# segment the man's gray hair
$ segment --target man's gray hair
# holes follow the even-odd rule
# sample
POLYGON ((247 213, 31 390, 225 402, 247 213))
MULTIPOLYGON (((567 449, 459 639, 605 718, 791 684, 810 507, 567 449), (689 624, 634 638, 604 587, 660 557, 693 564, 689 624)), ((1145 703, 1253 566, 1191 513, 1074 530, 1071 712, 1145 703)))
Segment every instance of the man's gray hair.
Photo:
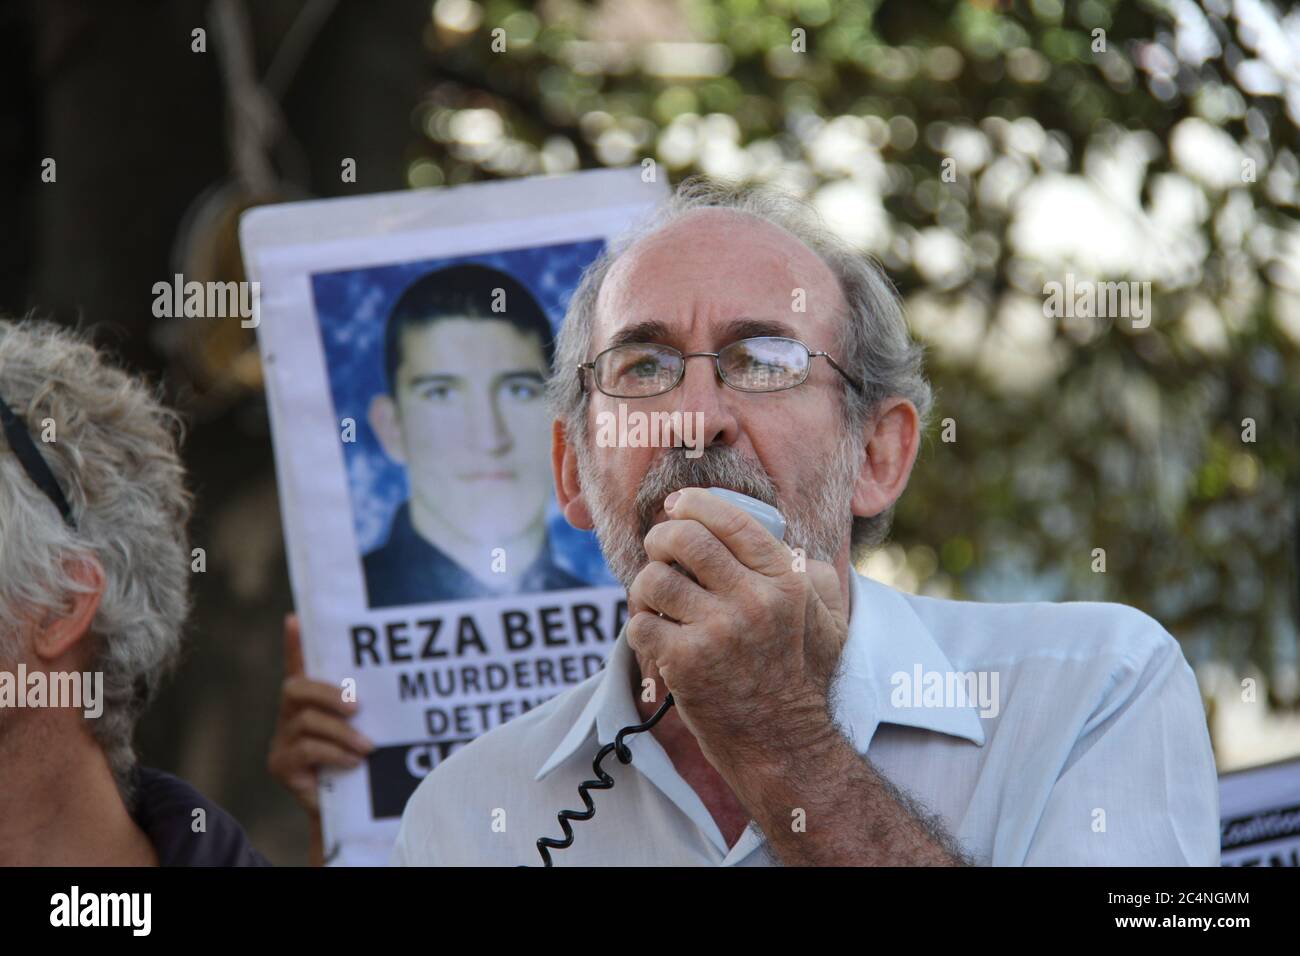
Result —
POLYGON ((67 526, 55 506, 29 478, 6 442, 0 439, 0 655, 13 659, 17 631, 12 622, 63 611, 71 594, 85 590, 69 572, 69 559, 83 553, 95 556, 104 570, 105 592, 88 634, 94 642, 93 670, 104 672, 103 713, 90 727, 105 752, 120 789, 129 800, 135 757, 132 740, 136 723, 177 654, 189 606, 190 553, 186 527, 192 507, 177 449, 182 432, 178 415, 164 407, 144 385, 108 363, 81 335, 45 322, 0 320, 0 393, 26 426, 68 498, 78 528, 67 526))
MULTIPOLYGON (((917 409, 923 434, 932 404, 932 392, 923 370, 923 349, 910 337, 897 292, 878 264, 830 230, 810 203, 771 187, 733 185, 695 177, 683 181, 649 218, 613 242, 585 271, 573 296, 558 337, 555 366, 547 389, 553 412, 562 423, 568 440, 581 449, 588 448, 585 399, 576 366, 591 360, 597 299, 602 285, 614 263, 634 244, 698 209, 720 208, 750 215, 787 230, 819 256, 838 279, 848 310, 836 348, 835 359, 864 387, 861 395, 845 386, 842 409, 845 435, 859 435, 883 400, 894 395, 908 399, 917 409)), ((853 519, 852 540, 853 561, 858 561, 887 538, 893 507, 873 517, 853 519)))

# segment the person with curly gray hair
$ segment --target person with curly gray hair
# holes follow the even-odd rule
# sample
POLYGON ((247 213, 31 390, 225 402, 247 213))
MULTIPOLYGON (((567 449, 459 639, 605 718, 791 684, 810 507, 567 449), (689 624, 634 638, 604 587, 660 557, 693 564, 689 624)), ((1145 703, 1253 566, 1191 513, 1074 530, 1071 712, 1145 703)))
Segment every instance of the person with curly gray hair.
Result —
POLYGON ((234 820, 180 779, 138 765, 132 742, 135 726, 177 657, 189 608, 190 551, 186 529, 192 505, 178 451, 180 420, 140 382, 108 362, 82 336, 47 322, 0 320, 0 767, 0 865, 265 865, 234 820))

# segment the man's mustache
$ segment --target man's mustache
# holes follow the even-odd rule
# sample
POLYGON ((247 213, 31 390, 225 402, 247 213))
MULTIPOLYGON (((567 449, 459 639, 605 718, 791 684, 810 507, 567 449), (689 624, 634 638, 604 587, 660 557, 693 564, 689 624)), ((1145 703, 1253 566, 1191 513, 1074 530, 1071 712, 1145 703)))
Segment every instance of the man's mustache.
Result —
POLYGON ((779 508, 776 484, 757 460, 725 445, 714 445, 703 448, 703 454, 696 458, 687 457, 685 448, 666 449, 640 482, 634 503, 639 525, 639 537, 643 539, 653 525, 656 514, 669 494, 685 487, 722 487, 744 494, 779 508))

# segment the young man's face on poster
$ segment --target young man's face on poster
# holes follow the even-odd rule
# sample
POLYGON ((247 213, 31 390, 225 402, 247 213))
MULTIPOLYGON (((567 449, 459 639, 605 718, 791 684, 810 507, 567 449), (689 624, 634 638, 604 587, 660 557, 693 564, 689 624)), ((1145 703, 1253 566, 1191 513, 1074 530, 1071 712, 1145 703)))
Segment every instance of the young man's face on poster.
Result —
POLYGON ((370 420, 388 456, 406 467, 414 523, 427 538, 482 542, 485 549, 508 547, 512 539, 541 530, 552 485, 549 461, 550 418, 544 397, 545 354, 537 336, 500 319, 447 317, 405 328, 401 336, 401 360, 395 376, 394 395, 379 395, 372 404, 370 420))

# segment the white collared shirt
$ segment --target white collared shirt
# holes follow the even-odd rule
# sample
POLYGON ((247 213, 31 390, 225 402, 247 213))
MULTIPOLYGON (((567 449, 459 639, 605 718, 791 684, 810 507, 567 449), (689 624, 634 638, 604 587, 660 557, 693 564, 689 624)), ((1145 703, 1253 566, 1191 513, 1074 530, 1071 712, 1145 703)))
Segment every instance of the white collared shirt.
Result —
MULTIPOLYGON (((1091 602, 996 604, 951 601, 908 595, 853 573, 849 634, 836 680, 836 718, 841 731, 878 771, 937 816, 974 862, 984 865, 1219 865, 1218 783, 1203 709, 1195 678, 1176 641, 1152 618, 1127 606, 1091 602)), ((635 657, 621 633, 602 672, 456 751, 421 782, 406 807, 392 861, 398 865, 539 865, 538 836, 563 837, 556 812, 583 808, 576 788, 592 774, 594 753, 624 726, 641 722, 634 703, 635 657)), ((731 848, 700 798, 684 780, 651 732, 626 737, 634 762, 625 766, 611 753, 601 765, 616 780, 613 790, 593 790, 594 819, 574 823, 575 844, 552 853, 556 865, 771 865, 778 862, 752 825, 731 848)))

